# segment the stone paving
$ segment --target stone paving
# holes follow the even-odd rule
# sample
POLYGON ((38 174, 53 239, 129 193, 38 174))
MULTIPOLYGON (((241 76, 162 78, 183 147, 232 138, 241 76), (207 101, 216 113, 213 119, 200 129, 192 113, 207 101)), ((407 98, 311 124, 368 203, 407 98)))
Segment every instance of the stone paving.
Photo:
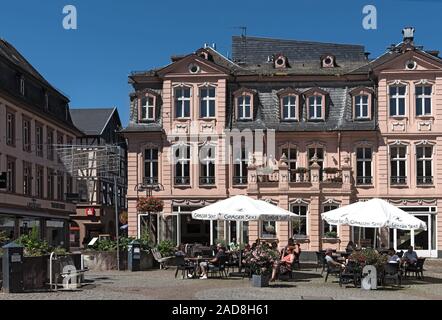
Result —
POLYGON ((403 281, 402 287, 398 288, 391 286, 375 291, 365 291, 349 286, 340 288, 337 279, 332 276, 326 284, 320 273, 311 265, 303 265, 301 271, 297 271, 294 280, 280 281, 273 284, 268 288, 255 288, 251 286, 250 280, 239 278, 200 280, 196 279, 184 279, 174 277, 175 269, 133 273, 112 271, 96 273, 87 273, 86 277, 87 285, 75 292, 53 292, 31 293, 13 295, 0 293, 0 300, 160 300, 267 300, 271 299, 278 300, 374 300, 378 299, 387 300, 426 300, 431 299, 442 300, 442 260, 437 260, 426 263, 425 279, 423 281, 412 278, 403 281))

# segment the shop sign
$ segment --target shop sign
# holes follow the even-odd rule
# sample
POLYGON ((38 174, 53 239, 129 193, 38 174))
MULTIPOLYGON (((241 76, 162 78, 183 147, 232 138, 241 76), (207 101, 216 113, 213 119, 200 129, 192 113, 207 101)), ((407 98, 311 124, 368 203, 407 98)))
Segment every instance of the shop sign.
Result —
POLYGON ((86 216, 95 216, 95 212, 96 213, 94 208, 86 208, 86 216))

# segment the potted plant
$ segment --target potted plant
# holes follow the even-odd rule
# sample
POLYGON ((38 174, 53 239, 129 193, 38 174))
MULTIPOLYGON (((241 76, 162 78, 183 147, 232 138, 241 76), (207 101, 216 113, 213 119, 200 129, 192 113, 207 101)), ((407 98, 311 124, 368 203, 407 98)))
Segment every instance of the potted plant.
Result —
POLYGON ((252 274, 252 286, 257 287, 268 287, 274 263, 278 260, 278 253, 272 250, 267 246, 260 245, 253 250, 248 253, 245 257, 246 264, 249 266, 252 274))
POLYGON ((326 232, 324 235, 325 238, 333 239, 337 239, 338 237, 337 232, 335 231, 328 231, 330 232, 326 232))
POLYGON ((164 204, 163 201, 155 197, 144 197, 146 198, 141 198, 138 200, 137 207, 138 211, 146 213, 155 212, 159 212, 163 211, 164 204))

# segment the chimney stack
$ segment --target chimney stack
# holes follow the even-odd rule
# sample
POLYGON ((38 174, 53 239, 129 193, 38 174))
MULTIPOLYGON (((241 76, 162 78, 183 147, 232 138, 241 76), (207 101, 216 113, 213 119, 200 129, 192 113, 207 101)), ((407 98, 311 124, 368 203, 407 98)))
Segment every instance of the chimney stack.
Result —
POLYGON ((411 27, 407 27, 402 30, 403 37, 403 42, 406 43, 413 43, 414 39, 414 36, 415 28, 411 27))

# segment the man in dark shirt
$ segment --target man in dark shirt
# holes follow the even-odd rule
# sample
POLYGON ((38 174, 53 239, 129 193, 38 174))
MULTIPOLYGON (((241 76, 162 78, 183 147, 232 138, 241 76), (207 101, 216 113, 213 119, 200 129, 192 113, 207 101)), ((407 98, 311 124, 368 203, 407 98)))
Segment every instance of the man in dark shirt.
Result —
POLYGON ((220 262, 220 260, 224 259, 225 255, 225 253, 224 249, 221 244, 218 244, 217 247, 217 252, 215 258, 206 262, 201 262, 200 265, 202 273, 200 279, 205 279, 209 278, 207 276, 208 269, 212 267, 220 262))

